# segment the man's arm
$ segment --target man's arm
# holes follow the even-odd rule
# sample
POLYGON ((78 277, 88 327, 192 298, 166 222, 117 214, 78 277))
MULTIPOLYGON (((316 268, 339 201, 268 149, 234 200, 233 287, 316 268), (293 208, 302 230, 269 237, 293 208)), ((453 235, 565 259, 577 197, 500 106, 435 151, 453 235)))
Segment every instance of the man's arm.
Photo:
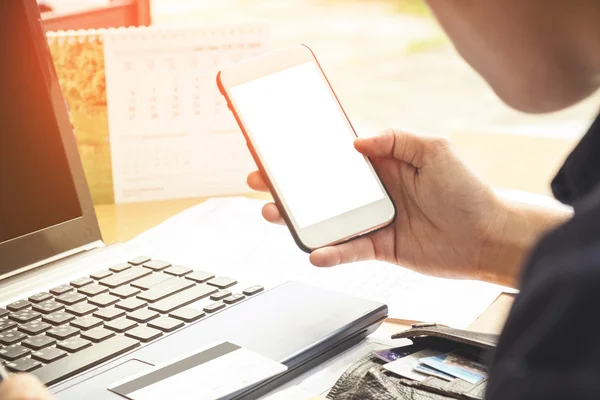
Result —
POLYGON ((494 235, 486 240, 483 247, 477 279, 509 287, 518 288, 521 275, 521 270, 532 249, 544 234, 564 223, 572 217, 572 212, 557 209, 540 207, 508 201, 503 201, 505 211, 502 226, 494 235))

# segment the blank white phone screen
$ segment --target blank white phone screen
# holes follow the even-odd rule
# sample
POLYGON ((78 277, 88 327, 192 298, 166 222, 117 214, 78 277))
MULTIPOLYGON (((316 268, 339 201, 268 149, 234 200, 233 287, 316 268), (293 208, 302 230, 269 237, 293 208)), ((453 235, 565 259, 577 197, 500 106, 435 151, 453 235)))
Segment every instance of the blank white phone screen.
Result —
POLYGON ((354 135, 315 63, 309 62, 231 88, 232 97, 256 148, 271 175, 299 228, 303 228, 323 221, 382 199, 384 194, 363 156, 353 146, 354 135))

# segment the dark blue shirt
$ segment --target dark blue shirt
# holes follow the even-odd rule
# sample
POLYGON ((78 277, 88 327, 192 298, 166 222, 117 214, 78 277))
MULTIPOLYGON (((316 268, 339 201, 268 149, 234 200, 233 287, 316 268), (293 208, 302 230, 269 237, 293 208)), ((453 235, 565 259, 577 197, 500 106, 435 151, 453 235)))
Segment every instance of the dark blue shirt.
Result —
POLYGON ((531 253, 521 279, 521 290, 515 301, 499 341, 492 365, 487 392, 487 400, 555 399, 600 399, 600 116, 565 162, 552 183, 552 188, 555 198, 574 207, 574 218, 545 236, 531 253))

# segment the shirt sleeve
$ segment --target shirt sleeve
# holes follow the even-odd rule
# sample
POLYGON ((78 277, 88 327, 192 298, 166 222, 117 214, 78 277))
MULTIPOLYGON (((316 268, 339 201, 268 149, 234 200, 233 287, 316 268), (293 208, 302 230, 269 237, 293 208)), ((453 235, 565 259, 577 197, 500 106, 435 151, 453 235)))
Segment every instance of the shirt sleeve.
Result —
POLYGON ((486 396, 487 400, 576 399, 583 400, 600 398, 600 223, 591 223, 600 219, 576 218, 545 238, 533 253, 524 274, 520 293, 516 299, 498 344, 490 372, 486 396))

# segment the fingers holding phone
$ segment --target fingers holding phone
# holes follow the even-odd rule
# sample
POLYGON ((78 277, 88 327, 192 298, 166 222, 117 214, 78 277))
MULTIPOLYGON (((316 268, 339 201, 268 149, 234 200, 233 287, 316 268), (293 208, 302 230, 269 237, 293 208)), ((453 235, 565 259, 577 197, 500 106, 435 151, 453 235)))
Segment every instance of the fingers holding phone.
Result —
POLYGON ((247 178, 247 182, 250 188, 257 191, 269 192, 269 188, 262 176, 262 174, 258 171, 254 171, 249 174, 247 178))
MULTIPOLYGON (((276 204, 272 202, 269 202, 263 207, 262 212, 263 217, 269 222, 277 224, 286 224, 282 217, 276 204)), ((248 175, 247 182, 250 188, 257 191, 269 192, 268 186, 262 177, 259 171, 253 171, 248 175)))

